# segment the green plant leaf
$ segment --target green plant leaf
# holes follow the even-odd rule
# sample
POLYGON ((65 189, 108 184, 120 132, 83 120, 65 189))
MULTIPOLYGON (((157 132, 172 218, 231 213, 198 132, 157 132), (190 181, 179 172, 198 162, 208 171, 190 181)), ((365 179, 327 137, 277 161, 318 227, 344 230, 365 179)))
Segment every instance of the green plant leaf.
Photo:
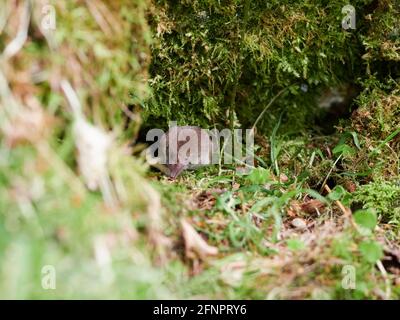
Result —
POLYGON ((351 136, 352 134, 353 140, 353 141, 356 147, 360 150, 361 150, 361 147, 359 141, 358 136, 356 132, 350 132, 351 136))
POLYGON ((304 249, 306 246, 304 242, 298 239, 288 239, 286 243, 287 243, 288 248, 293 251, 296 251, 304 249))
POLYGON ((263 184, 270 180, 271 176, 271 175, 270 171, 264 168, 260 167, 253 169, 249 175, 245 178, 254 184, 263 184))
POLYGON ((346 157, 347 156, 351 156, 355 154, 357 152, 352 147, 346 144, 340 144, 336 146, 332 151, 334 155, 342 155, 346 157))
POLYGON ((377 216, 374 210, 359 210, 355 212, 354 217, 356 223, 361 226, 367 229, 372 230, 374 229, 377 223, 377 216))
POLYGON ((333 200, 331 201, 336 201, 342 198, 347 192, 342 186, 338 185, 339 186, 335 186, 335 187, 328 195, 328 199, 333 200))
POLYGON ((378 242, 368 240, 370 241, 365 241, 361 243, 360 242, 359 249, 363 257, 366 261, 370 263, 374 263, 381 259, 383 255, 383 252, 382 247, 378 242))

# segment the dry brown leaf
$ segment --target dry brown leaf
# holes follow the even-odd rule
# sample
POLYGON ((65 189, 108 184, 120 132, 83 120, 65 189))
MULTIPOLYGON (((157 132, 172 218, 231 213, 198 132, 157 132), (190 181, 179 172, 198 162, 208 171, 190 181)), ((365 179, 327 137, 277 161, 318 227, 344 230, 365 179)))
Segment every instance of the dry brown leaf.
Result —
POLYGON ((319 211, 325 207, 325 204, 318 200, 314 199, 305 202, 300 205, 302 211, 303 211, 310 214, 319 212, 319 211))
POLYGON ((298 216, 301 211, 301 207, 300 202, 296 200, 292 200, 290 203, 290 207, 288 208, 287 213, 289 217, 294 217, 298 216))
POLYGON ((352 193, 356 191, 357 189, 357 187, 355 183, 351 181, 346 181, 344 184, 345 189, 349 192, 352 193))
POLYGON ((216 199, 215 195, 219 195, 225 192, 226 190, 224 189, 214 188, 209 190, 205 190, 194 196, 193 200, 192 201, 192 207, 195 211, 195 209, 204 210, 210 210, 214 207, 216 200, 216 199))

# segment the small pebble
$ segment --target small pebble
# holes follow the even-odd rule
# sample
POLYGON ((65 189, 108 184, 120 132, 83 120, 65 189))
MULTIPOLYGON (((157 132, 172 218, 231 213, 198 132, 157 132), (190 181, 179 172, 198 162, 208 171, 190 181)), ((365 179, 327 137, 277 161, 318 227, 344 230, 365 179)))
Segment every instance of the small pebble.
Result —
POLYGON ((292 220, 291 223, 292 226, 297 229, 303 230, 307 228, 307 224, 306 223, 303 219, 300 218, 296 218, 292 220))
POLYGON ((279 179, 281 183, 284 183, 288 182, 289 179, 288 178, 285 174, 281 173, 279 179))

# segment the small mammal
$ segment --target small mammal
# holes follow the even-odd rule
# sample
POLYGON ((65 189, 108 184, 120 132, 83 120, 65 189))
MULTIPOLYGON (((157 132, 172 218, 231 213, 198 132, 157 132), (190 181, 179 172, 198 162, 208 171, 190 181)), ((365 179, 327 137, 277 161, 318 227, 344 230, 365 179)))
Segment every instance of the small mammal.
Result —
POLYGON ((214 144, 208 131, 196 126, 173 126, 160 138, 159 151, 159 158, 161 159, 161 163, 165 165, 167 169, 165 173, 174 180, 183 171, 187 169, 194 169, 203 166, 208 165, 212 163, 212 155, 215 149, 214 144))

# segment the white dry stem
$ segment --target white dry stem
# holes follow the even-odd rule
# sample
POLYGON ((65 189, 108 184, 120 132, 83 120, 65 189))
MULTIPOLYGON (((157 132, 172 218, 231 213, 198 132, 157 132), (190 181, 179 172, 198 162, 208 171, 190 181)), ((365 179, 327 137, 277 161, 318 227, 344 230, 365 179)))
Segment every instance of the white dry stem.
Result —
POLYGON ((160 256, 161 260, 164 260, 165 248, 170 246, 170 242, 168 238, 164 236, 162 229, 162 214, 161 201, 159 193, 151 187, 148 183, 144 181, 143 186, 144 193, 147 199, 147 212, 149 219, 148 231, 150 240, 153 245, 154 245, 160 256))
POLYGON ((63 91, 66 97, 74 115, 75 119, 84 117, 81 110, 81 105, 78 97, 76 93, 69 82, 68 80, 63 79, 60 84, 63 91))
POLYGON ((110 251, 109 245, 107 243, 107 238, 103 235, 98 235, 94 240, 94 250, 96 262, 99 268, 102 279, 105 283, 110 284, 114 281, 115 277, 114 271, 112 267, 112 257, 110 251))
POLYGON ((31 10, 31 4, 30 0, 26 0, 24 4, 23 12, 21 18, 17 35, 6 47, 3 53, 3 57, 6 59, 9 59, 18 53, 22 48, 27 39, 28 31, 30 22, 31 10))
POLYGON ((218 248, 209 245, 197 232, 192 226, 191 224, 184 219, 182 219, 181 222, 182 231, 185 244, 185 248, 186 256, 190 258, 194 258, 198 257, 204 260, 208 256, 214 256, 218 254, 218 248))
POLYGON ((61 80, 61 87, 68 101, 73 113, 74 119, 73 133, 78 154, 78 163, 80 171, 88 188, 93 191, 100 188, 105 202, 108 206, 113 207, 116 205, 116 201, 107 168, 108 162, 109 151, 112 145, 112 137, 101 129, 89 123, 85 118, 81 110, 81 105, 78 97, 71 85, 67 80, 61 80))
POLYGON ((376 264, 382 275, 385 281, 385 300, 390 300, 391 296, 391 289, 390 280, 388 276, 387 272, 382 263, 379 259, 376 263, 376 264))

